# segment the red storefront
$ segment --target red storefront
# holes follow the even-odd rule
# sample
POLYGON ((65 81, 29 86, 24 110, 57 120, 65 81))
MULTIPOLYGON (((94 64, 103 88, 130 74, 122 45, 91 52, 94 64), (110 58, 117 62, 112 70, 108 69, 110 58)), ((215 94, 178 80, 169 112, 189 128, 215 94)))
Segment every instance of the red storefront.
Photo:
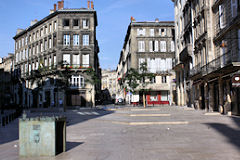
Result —
POLYGON ((147 105, 158 105, 169 104, 169 92, 167 91, 161 91, 157 92, 151 92, 147 94, 146 93, 146 97, 147 105))

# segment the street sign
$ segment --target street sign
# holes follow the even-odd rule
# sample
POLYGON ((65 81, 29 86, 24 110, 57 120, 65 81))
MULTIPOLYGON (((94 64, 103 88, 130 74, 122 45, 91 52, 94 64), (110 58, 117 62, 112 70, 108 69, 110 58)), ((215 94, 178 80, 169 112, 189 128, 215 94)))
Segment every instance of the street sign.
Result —
POLYGON ((240 74, 236 75, 233 75, 232 80, 232 86, 235 87, 240 87, 240 74))

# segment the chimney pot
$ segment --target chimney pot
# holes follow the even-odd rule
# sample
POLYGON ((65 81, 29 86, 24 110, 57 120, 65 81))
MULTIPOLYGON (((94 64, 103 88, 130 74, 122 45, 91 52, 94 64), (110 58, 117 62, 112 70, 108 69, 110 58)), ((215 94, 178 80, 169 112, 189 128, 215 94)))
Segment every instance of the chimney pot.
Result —
POLYGON ((90 0, 88 0, 88 9, 90 9, 90 0))
POLYGON ((92 0, 91 3, 91 9, 94 9, 94 5, 92 0))
POLYGON ((54 13, 56 10, 57 5, 55 3, 54 5, 54 13))

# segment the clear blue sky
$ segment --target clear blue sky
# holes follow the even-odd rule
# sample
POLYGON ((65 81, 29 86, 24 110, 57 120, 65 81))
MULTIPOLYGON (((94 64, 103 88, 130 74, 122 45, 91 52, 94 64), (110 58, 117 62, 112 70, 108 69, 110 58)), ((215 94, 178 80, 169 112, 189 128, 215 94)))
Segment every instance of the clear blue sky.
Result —
MULTIPOLYGON (((123 46, 124 39, 127 31, 127 28, 130 22, 130 17, 132 16, 138 21, 154 21, 156 17, 161 21, 174 21, 174 11, 173 2, 170 0, 94 0, 95 10, 97 11, 98 21, 97 34, 97 38, 99 42, 100 51, 99 55, 100 61, 100 66, 104 69, 108 68, 115 69, 119 60, 120 52, 123 46)), ((55 0, 1 0, 0 5, 0 17, 1 21, 0 26, 0 57, 7 56, 8 53, 14 53, 14 41, 12 38, 16 33, 17 28, 21 28, 26 29, 30 24, 31 20, 37 19, 39 20, 45 17, 49 14, 49 10, 53 8, 53 4, 58 2, 55 0)), ((65 8, 79 8, 83 7, 87 8, 87 0, 65 0, 65 8)))

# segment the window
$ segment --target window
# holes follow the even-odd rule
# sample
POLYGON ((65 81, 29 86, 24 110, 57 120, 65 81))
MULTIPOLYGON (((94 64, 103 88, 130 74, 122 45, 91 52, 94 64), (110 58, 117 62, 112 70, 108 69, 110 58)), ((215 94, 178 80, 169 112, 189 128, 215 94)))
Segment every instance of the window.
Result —
POLYGON ((231 0, 232 16, 234 18, 237 16, 238 12, 238 0, 231 0))
POLYGON ((66 65, 70 65, 70 54, 63 54, 63 63, 68 64, 66 65))
POLYGON ((31 64, 29 64, 29 73, 31 73, 31 68, 32 70, 31 64))
POLYGON ((73 44, 74 46, 78 46, 79 44, 79 35, 73 35, 73 44))
POLYGON ((155 93, 151 93, 150 97, 150 101, 158 101, 158 95, 155 93))
POLYGON ((73 67, 79 67, 80 65, 80 55, 73 55, 73 63, 71 63, 75 66, 73 67))
POLYGON ((161 91, 161 101, 168 101, 168 91, 161 91))
POLYGON ((145 52, 145 42, 143 41, 138 41, 138 52, 145 52))
POLYGON ((49 57, 49 65, 51 69, 52 63, 52 59, 53 58, 49 57))
POLYGON ((40 51, 40 48, 38 44, 36 45, 37 51, 37 55, 40 51))
POLYGON ((156 83, 156 77, 151 77, 151 80, 150 78, 151 83, 156 83))
POLYGON ((167 83, 167 76, 162 76, 162 83, 167 83))
POLYGON ((70 35, 64 35, 64 46, 69 46, 70 44, 70 35))
POLYGON ((222 29, 226 26, 225 21, 225 17, 224 16, 225 12, 225 8, 223 4, 219 5, 219 25, 220 29, 222 29))
POLYGON ((35 67, 34 62, 33 61, 32 66, 32 70, 35 70, 34 66, 35 67))
POLYGON ((29 65, 25 64, 25 73, 29 72, 28 71, 28 66, 29 65))
POLYGON ((149 41, 149 51, 151 52, 155 51, 153 52, 158 52, 159 48, 158 45, 159 47, 158 41, 149 41))
POLYGON ((145 58, 139 58, 139 71, 143 71, 141 69, 141 64, 144 63, 145 63, 145 58))
MULTIPOLYGON (((29 42, 31 42, 32 41, 31 36, 30 34, 29 38, 29 42)), ((20 44, 19 42, 19 46, 20 48, 20 44)))
POLYGON ((82 55, 82 66, 85 67, 89 67, 89 54, 85 54, 87 55, 82 55))
POLYGON ((38 69, 39 65, 38 61, 35 63, 36 67, 35 65, 36 71, 38 69))
POLYGON ((83 46, 88 46, 89 44, 89 35, 83 35, 83 46))
POLYGON ((159 35, 162 36, 166 36, 166 29, 159 29, 159 35))
POLYGON ((85 19, 81 22, 83 23, 82 26, 83 24, 83 29, 85 29, 89 28, 89 20, 85 19))
POLYGON ((154 29, 150 29, 150 36, 154 36, 154 29))
POLYGON ((44 28, 45 31, 43 32, 46 34, 48 34, 48 30, 46 25, 44 28))
POLYGON ((23 50, 23 61, 25 58, 25 50, 23 50))
POLYGON ((49 42, 49 48, 52 48, 52 39, 50 37, 49 42))
POLYGON ((63 26, 65 27, 69 27, 69 19, 64 19, 63 22, 63 26))
POLYGON ((25 37, 25 45, 27 45, 28 44, 27 39, 27 37, 25 37))
POLYGON ((43 29, 41 28, 40 32, 40 36, 43 36, 43 29))
POLYGON ((43 43, 42 41, 40 44, 40 52, 43 52, 44 48, 43 43))
POLYGON ((77 87, 81 88, 84 87, 84 77, 83 77, 79 75, 72 75, 72 76, 69 80, 70 86, 73 87, 77 87))
POLYGON ((32 36, 32 40, 34 41, 36 37, 35 38, 35 33, 33 33, 32 36))
POLYGON ((56 58, 56 54, 55 56, 54 54, 53 59, 54 66, 57 65, 56 58))
POLYGON ((47 67, 48 66, 47 59, 46 57, 44 60, 44 66, 47 67))
POLYGON ((31 53, 31 48, 29 48, 29 58, 31 56, 32 52, 31 53))
POLYGON ((170 47, 171 52, 175 52, 175 45, 174 41, 171 41, 171 49, 170 47))
POLYGON ((49 31, 51 34, 52 30, 52 24, 49 24, 49 31))
POLYGON ((79 25, 79 20, 78 19, 74 19, 73 21, 73 25, 74 27, 78 27, 79 25))
POLYGON ((45 40, 44 43, 44 50, 47 50, 47 46, 48 46, 47 40, 45 40))
POLYGON ((145 36, 145 29, 140 28, 142 29, 137 29, 137 35, 140 36, 145 36))
POLYGON ((57 29, 57 23, 58 22, 54 21, 54 29, 53 27, 54 31, 57 29))
POLYGON ((35 46, 33 46, 33 55, 35 55, 35 46))
POLYGON ((160 41, 160 51, 162 52, 166 52, 166 41, 160 41))
POLYGON ((36 38, 39 38, 39 31, 37 31, 36 34, 36 38))

